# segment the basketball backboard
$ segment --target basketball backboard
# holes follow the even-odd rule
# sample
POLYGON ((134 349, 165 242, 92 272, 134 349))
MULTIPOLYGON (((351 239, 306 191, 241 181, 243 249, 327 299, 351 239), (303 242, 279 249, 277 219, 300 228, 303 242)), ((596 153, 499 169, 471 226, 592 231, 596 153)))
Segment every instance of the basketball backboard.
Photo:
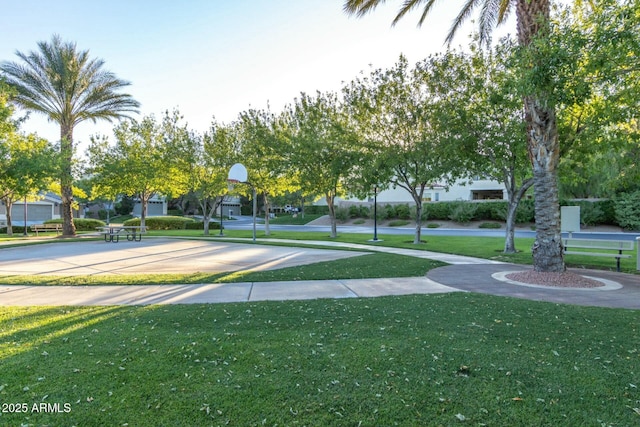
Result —
POLYGON ((235 163, 230 169, 228 175, 228 181, 242 183, 248 182, 248 173, 246 167, 239 163, 235 163))

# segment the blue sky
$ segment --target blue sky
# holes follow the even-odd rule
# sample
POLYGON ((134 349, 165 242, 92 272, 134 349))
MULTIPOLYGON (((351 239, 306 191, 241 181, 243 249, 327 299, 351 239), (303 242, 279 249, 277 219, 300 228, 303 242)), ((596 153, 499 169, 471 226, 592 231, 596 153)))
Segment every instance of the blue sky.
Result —
MULTIPOLYGON (((349 81, 371 65, 378 69, 392 65, 403 52, 412 63, 444 49, 443 42, 450 25, 460 8, 461 0, 440 1, 422 29, 416 27, 418 13, 407 17, 396 27, 390 25, 400 1, 391 1, 365 18, 349 17, 342 12, 343 0, 112 0, 103 2, 88 0, 22 0, 9 2, 2 7, 0 22, 3 33, 0 43, 0 61, 17 61, 15 50, 25 53, 37 49, 37 42, 51 39, 52 34, 59 34, 64 40, 76 42, 79 50, 90 50, 91 56, 105 59, 105 68, 131 83, 127 91, 142 104, 139 117, 150 114, 161 115, 164 110, 178 108, 191 128, 201 132, 207 129, 213 117, 225 123, 234 120, 240 112, 249 108, 265 108, 268 103, 273 111, 278 112, 302 92, 339 90, 343 81, 349 81)), ((21 129, 55 141, 59 139, 58 127, 33 114, 21 129)), ((75 140, 85 147, 90 135, 99 133, 111 136, 112 124, 87 122, 76 126, 75 140)), ((466 46, 471 28, 470 24, 459 33, 453 46, 466 46)), ((516 31, 514 24, 507 24, 501 33, 516 31)))

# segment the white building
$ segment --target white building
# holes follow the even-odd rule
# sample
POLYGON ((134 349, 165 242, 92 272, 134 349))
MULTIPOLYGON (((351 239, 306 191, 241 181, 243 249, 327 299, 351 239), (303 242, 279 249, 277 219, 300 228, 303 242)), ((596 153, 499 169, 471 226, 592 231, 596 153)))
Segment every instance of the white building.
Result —
MULTIPOLYGON (((491 199, 498 200, 507 199, 506 189, 503 184, 497 181, 474 176, 474 179, 466 180, 460 180, 446 189, 443 185, 436 184, 431 188, 426 189, 423 198, 423 202, 430 202, 464 200, 468 201, 475 200, 486 200, 491 199)), ((378 204, 413 204, 415 203, 409 192, 400 187, 380 191, 377 196, 377 200, 378 204)), ((347 205, 358 203, 373 203, 373 191, 371 195, 368 199, 358 199, 354 197, 342 198, 336 198, 336 205, 339 206, 343 203, 347 205)), ((322 205, 326 205, 326 201, 323 197, 315 204, 322 205)))

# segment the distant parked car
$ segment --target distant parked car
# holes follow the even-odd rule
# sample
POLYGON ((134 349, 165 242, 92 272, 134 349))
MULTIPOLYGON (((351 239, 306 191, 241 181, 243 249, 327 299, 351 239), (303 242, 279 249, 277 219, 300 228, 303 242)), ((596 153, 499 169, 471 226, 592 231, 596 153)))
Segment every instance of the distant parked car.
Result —
POLYGON ((286 205, 284 208, 285 213, 297 213, 299 212, 299 208, 298 207, 294 207, 290 205, 286 205))

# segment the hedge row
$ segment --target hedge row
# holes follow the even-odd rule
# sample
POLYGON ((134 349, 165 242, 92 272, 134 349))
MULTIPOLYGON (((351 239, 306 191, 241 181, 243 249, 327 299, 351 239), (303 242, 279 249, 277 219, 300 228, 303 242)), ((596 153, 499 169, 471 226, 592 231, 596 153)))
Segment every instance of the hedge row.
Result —
MULTIPOLYGON (((176 216, 161 216, 157 217, 149 217, 145 219, 145 225, 150 230, 174 230, 193 229, 200 230, 204 229, 204 223, 201 221, 197 221, 192 218, 176 216)), ((140 218, 133 218, 128 220, 124 221, 123 225, 128 226, 139 226, 141 221, 140 218)), ((219 229, 220 225, 216 222, 209 222, 209 230, 219 229)))
MULTIPOLYGON (((96 228, 104 226, 107 224, 105 222, 97 219, 83 218, 74 218, 73 220, 75 227, 77 231, 96 231, 96 228)), ((58 219, 52 219, 43 222, 46 223, 57 223, 62 224, 64 219, 60 218, 58 219)), ((15 233, 15 226, 14 231, 15 233)))
MULTIPOLYGON (((584 226, 600 225, 616 225, 629 230, 640 230, 640 191, 629 194, 622 194, 612 200, 578 201, 564 200, 560 202, 561 206, 580 206, 581 222, 584 226)), ((426 203, 423 205, 422 220, 450 220, 460 223, 466 223, 470 221, 505 221, 507 212, 507 201, 503 200, 475 202, 467 201, 451 201, 426 203)), ((404 204, 393 205, 389 204, 383 205, 378 204, 377 209, 378 219, 414 219, 416 214, 415 207, 404 204)), ((367 205, 353 205, 336 209, 336 218, 343 221, 355 218, 373 218, 373 209, 367 205)), ((534 200, 525 199, 521 201, 516 212, 516 223, 522 223, 535 222, 534 200)), ((305 207, 306 212, 322 210, 313 208, 326 208, 326 206, 314 207, 305 207)))

